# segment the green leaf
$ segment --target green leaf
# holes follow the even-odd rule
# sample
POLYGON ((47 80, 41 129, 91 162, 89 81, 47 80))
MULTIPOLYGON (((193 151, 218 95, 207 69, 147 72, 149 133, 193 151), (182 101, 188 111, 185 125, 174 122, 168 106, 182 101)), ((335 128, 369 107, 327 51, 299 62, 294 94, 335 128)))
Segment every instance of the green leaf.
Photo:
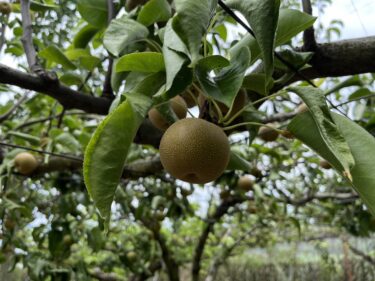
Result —
MULTIPOLYGON (((282 58, 297 69, 299 70, 300 69, 308 63, 314 54, 311 52, 297 52, 289 49, 286 49, 281 51, 280 50, 279 54, 282 58)), ((275 68, 286 71, 287 72, 293 72, 294 75, 294 71, 292 70, 277 58, 276 57, 275 64, 275 68)))
POLYGON ((276 31, 278 23, 280 0, 251 0, 247 1, 237 0, 231 0, 226 3, 231 7, 232 7, 240 11, 245 17, 253 29, 262 54, 267 84, 271 77, 273 72, 274 54, 276 31))
POLYGON ((51 45, 39 52, 39 55, 49 61, 52 62, 59 64, 64 68, 69 70, 73 70, 77 68, 76 67, 65 55, 58 47, 54 45, 51 45))
POLYGON ((166 26, 164 34, 164 38, 163 51, 164 61, 166 69, 166 90, 170 89, 176 77, 181 70, 183 66, 187 60, 184 54, 188 53, 186 47, 174 30, 173 31, 172 24, 172 20, 169 20, 166 26))
POLYGON ((50 10, 57 9, 60 7, 57 5, 50 5, 37 2, 33 1, 31 1, 30 4, 30 8, 32 11, 39 12, 44 12, 50 10))
POLYGON ((312 26, 316 20, 316 18, 306 13, 302 12, 298 10, 290 9, 281 9, 280 11, 279 18, 278 27, 276 35, 276 46, 284 44, 288 42, 295 36, 301 32, 312 26))
POLYGON ((77 5, 78 10, 81 15, 83 19, 92 25, 98 28, 101 28, 107 26, 108 16, 107 5, 107 1, 105 0, 78 0, 77 5))
POLYGON ((149 26, 156 22, 161 22, 166 21, 170 18, 172 13, 170 5, 167 0, 151 0, 144 5, 138 15, 137 20, 141 23, 146 26, 149 26))
MULTIPOLYGON (((342 173, 350 179, 351 178, 350 169, 355 163, 348 144, 340 132, 333 119, 325 100, 323 92, 319 89, 311 87, 290 87, 289 90, 299 95, 308 107, 312 115, 315 124, 320 132, 316 137, 320 136, 324 143, 324 149, 330 154, 331 164, 337 166, 342 173)), ((305 129, 307 128, 305 125, 296 123, 292 121, 287 128, 293 133, 301 126, 305 129)))
POLYGON ((119 182, 129 149, 132 143, 138 129, 152 104, 151 96, 157 92, 164 82, 164 74, 160 73, 156 73, 149 76, 140 83, 127 98, 127 100, 121 104, 110 114, 105 119, 98 127, 86 148, 84 160, 84 178, 87 189, 101 215, 106 220, 106 227, 107 229, 110 217, 110 210, 114 195, 119 182))
POLYGON ((217 60, 217 56, 213 58, 211 57, 201 59, 198 63, 196 69, 196 76, 206 94, 214 99, 223 103, 230 108, 236 96, 242 85, 245 73, 247 69, 250 58, 250 51, 245 47, 231 59, 230 65, 224 68, 214 77, 209 76, 212 69, 207 69, 208 66, 220 66, 225 65, 225 61, 221 59, 217 60), (211 62, 214 58, 217 62, 216 65, 211 62))
POLYGON ((82 48, 82 49, 86 48, 89 43, 93 38, 99 30, 98 28, 89 24, 88 24, 79 30, 79 31, 75 36, 73 40, 73 46, 76 48, 82 48))
POLYGON ((81 77, 81 76, 75 73, 70 72, 66 72, 60 77, 59 78, 60 82, 61 82, 66 85, 70 86, 75 85, 80 85, 84 82, 83 81, 81 77))
POLYGON ((143 25, 134 20, 129 19, 126 15, 118 19, 112 21, 104 35, 103 43, 105 47, 109 52, 115 56, 118 56, 123 53, 128 53, 130 48, 136 43, 143 39, 147 37, 149 33, 147 28, 143 25))
POLYGON ((124 56, 119 59, 116 65, 116 72, 132 71, 137 72, 157 72, 165 70, 164 59, 162 53, 152 52, 144 52, 140 53, 135 53, 129 54, 124 56))
POLYGON ((357 90, 350 95, 348 99, 350 100, 354 100, 365 97, 371 95, 372 95, 375 93, 371 91, 367 88, 361 88, 357 90))
POLYGON ((265 90, 266 89, 265 80, 265 75, 261 73, 251 73, 244 78, 243 85, 242 85, 245 89, 256 92, 257 93, 266 96, 267 94, 265 90))
POLYGON ((12 131, 8 131, 7 134, 16 138, 24 140, 30 143, 30 144, 37 145, 35 146, 40 145, 40 138, 32 135, 20 132, 12 131))
MULTIPOLYGON (((352 177, 352 184, 373 215, 375 215, 375 176, 373 172, 373 168, 375 165, 375 141, 374 137, 361 127, 347 118, 335 113, 331 113, 334 120, 337 125, 340 132, 343 135, 349 146, 352 154, 354 158, 355 164, 350 170, 352 177)), ((319 130, 314 121, 313 115, 309 112, 304 113, 296 116, 289 128, 293 130, 293 134, 302 141, 331 163, 337 170, 341 172, 341 166, 337 164, 331 153, 325 146, 324 141, 320 135, 319 130)))
POLYGON ((217 0, 192 0, 188 1, 184 0, 175 0, 176 11, 177 13, 173 20, 173 28, 188 48, 191 60, 193 66, 197 62, 200 57, 200 51, 202 39, 203 35, 205 34, 211 18, 216 9, 217 4, 217 0))
POLYGON ((363 82, 358 75, 354 75, 356 76, 352 76, 349 78, 344 80, 339 83, 335 84, 334 87, 333 87, 325 92, 325 94, 326 96, 336 92, 346 87, 355 86, 363 86, 363 82))
POLYGON ((240 156, 237 152, 232 149, 231 148, 230 155, 230 159, 226 169, 229 170, 242 170, 248 172, 251 170, 251 164, 246 160, 240 156))
MULTIPOLYGON (((288 42, 295 36, 306 29, 313 25, 316 19, 316 18, 304 13, 297 10, 289 9, 281 9, 279 14, 278 27, 276 34, 276 39, 275 46, 279 46, 288 42)), ((234 53, 244 46, 249 46, 252 56, 252 62, 256 61, 259 57, 261 52, 258 43, 251 35, 247 35, 230 49, 230 54, 234 53)))

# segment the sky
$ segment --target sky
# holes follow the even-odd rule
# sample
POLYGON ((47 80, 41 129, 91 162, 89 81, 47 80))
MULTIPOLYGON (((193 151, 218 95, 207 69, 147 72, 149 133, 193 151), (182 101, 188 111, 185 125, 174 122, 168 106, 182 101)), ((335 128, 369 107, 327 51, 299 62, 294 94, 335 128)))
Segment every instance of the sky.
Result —
POLYGON ((314 16, 318 16, 318 21, 320 21, 326 26, 331 20, 336 19, 341 19, 344 23, 344 27, 341 35, 341 39, 346 39, 369 36, 375 36, 375 0, 333 0, 331 5, 326 8, 323 15, 319 15, 318 11, 315 8, 314 12, 314 16))

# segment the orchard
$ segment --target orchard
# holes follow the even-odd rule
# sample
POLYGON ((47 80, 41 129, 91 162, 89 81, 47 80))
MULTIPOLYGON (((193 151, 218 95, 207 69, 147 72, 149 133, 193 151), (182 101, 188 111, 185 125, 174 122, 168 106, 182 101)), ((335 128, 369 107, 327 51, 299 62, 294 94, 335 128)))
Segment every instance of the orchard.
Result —
POLYGON ((339 40, 343 24, 339 19, 323 23, 325 9, 336 1, 258 0, 1 0, 0 8, 0 280, 64 281, 69 280, 133 281, 160 280, 178 281, 263 280, 375 280, 375 244, 370 243, 375 231, 375 74, 375 36, 339 40), (302 250, 304 246, 314 253, 313 259, 302 250))

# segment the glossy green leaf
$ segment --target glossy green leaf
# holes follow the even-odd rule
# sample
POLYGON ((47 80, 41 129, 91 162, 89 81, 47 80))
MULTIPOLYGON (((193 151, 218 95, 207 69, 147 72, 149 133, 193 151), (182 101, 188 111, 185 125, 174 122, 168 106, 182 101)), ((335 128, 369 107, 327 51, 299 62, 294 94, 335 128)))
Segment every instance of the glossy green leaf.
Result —
POLYGON ((175 5, 177 14, 173 20, 173 28, 188 48, 191 60, 193 65, 197 62, 200 57, 200 51, 202 39, 203 35, 205 34, 211 18, 216 9, 217 4, 217 0, 174 0, 175 5))
POLYGON ((357 86, 362 86, 363 84, 362 80, 360 79, 358 75, 356 75, 344 80, 337 84, 333 87, 325 92, 325 95, 329 95, 346 87, 357 86))
POLYGON ((89 43, 93 38, 99 30, 98 28, 89 24, 87 24, 79 30, 77 34, 74 37, 73 42, 73 46, 76 48, 82 48, 82 49, 86 48, 89 43))
POLYGON ((357 90, 350 95, 348 99, 350 100, 354 100, 366 97, 367 96, 372 95, 375 93, 371 91, 367 88, 361 88, 357 90))
POLYGON ((251 170, 251 164, 245 159, 240 156, 235 150, 231 150, 230 153, 230 159, 226 169, 229 170, 240 170, 248 172, 251 170))
MULTIPOLYGON (((297 69, 301 69, 304 66, 309 62, 313 55, 313 53, 311 52, 297 52, 290 49, 286 49, 281 51, 280 50, 279 54, 282 58, 297 69)), ((293 72, 294 75, 294 71, 292 70, 281 61, 277 58, 275 60, 275 68, 286 71, 287 72, 293 72)))
POLYGON ((75 73, 71 72, 67 72, 60 76, 59 78, 60 82, 64 84, 69 86, 76 85, 81 85, 83 82, 82 77, 79 75, 75 73))
POLYGON ((171 7, 167 0, 150 0, 144 5, 138 15, 137 20, 144 25, 147 26, 151 25, 156 22, 161 22, 166 21, 170 18, 172 13, 171 11, 171 7))
POLYGON ((111 53, 116 56, 118 56, 123 53, 127 53, 127 49, 136 43, 148 36, 148 29, 143 25, 134 20, 130 19, 126 16, 120 18, 112 21, 104 35, 103 43, 106 49, 111 53))
POLYGON ((251 73, 244 78, 243 85, 242 85, 245 89, 256 92, 257 93, 265 96, 267 94, 265 90, 266 89, 265 80, 265 75, 261 73, 251 73))
POLYGON ((165 70, 164 59, 162 53, 152 52, 144 52, 140 53, 135 53, 129 54, 124 56, 119 59, 116 65, 116 72, 132 71, 137 72, 157 72, 165 70))
MULTIPOLYGON (((375 215, 375 175, 372 168, 375 166, 375 141, 374 137, 361 127, 347 118, 335 113, 331 113, 334 121, 337 125, 340 132, 347 142, 354 158, 355 164, 350 170, 352 177, 352 184, 373 215, 375 215)), ((319 133, 319 130, 314 121, 313 115, 309 112, 304 113, 296 116, 292 123, 288 128, 292 131, 295 136, 318 153, 319 154, 328 161, 340 172, 342 171, 341 166, 336 163, 335 159, 325 145, 324 141, 319 133)))
POLYGON ((181 40, 172 27, 172 20, 169 20, 165 28, 164 37, 163 51, 164 61, 166 69, 166 90, 170 89, 176 77, 181 70, 184 65, 188 59, 183 55, 189 53, 185 45, 181 40))
MULTIPOLYGON (((235 97, 240 89, 242 85, 245 73, 247 69, 250 58, 250 51, 245 47, 230 61, 230 65, 220 70, 215 77, 211 77, 210 72, 213 69, 207 69, 207 66, 221 66, 224 61, 221 58, 218 65, 216 65, 207 63, 207 60, 212 60, 212 58, 205 58, 199 61, 196 68, 196 76, 206 94, 214 99, 223 103, 229 107, 231 107, 235 97)), ((215 56, 216 60, 217 56, 215 56)))
POLYGON ((149 76, 140 83, 127 97, 126 101, 119 105, 113 112, 109 114, 99 126, 95 132, 88 145, 85 152, 84 165, 84 178, 87 189, 102 217, 105 219, 107 228, 110 217, 110 209, 116 189, 118 185, 130 146, 132 143, 138 129, 152 104, 151 96, 156 93, 164 82, 164 74, 160 73, 156 73, 149 76))
POLYGON ((39 52, 39 56, 43 58, 44 58, 50 62, 53 62, 59 64, 64 68, 69 70, 73 70, 76 69, 76 65, 72 63, 59 48, 54 45, 50 45, 50 46, 46 48, 39 52))
MULTIPOLYGON (((340 167, 340 171, 346 175, 349 179, 351 178, 350 169, 354 164, 354 160, 347 142, 346 141, 340 132, 332 117, 331 113, 326 103, 325 97, 323 93, 320 89, 311 87, 290 87, 289 90, 299 95, 308 107, 311 113, 315 123, 319 131, 319 135, 324 142, 324 146, 331 155, 331 163, 336 166, 340 167)), ((287 128, 293 133, 297 128, 296 123, 292 121, 287 128)))
POLYGON ((58 5, 54 5, 46 4, 34 1, 30 1, 30 8, 32 11, 39 12, 44 12, 49 10, 58 9, 59 7, 58 5))
POLYGON ((251 0, 247 1, 237 0, 231 0, 226 3, 231 7, 236 9, 242 13, 248 21, 254 32, 262 54, 264 66, 264 71, 266 75, 266 81, 269 82, 273 72, 274 54, 276 31, 278 23, 280 0, 251 0))
MULTIPOLYGON (((298 34, 313 25, 316 19, 316 18, 312 16, 297 10, 289 9, 281 9, 279 13, 278 28, 276 34, 275 46, 279 46, 289 41, 298 34)), ((252 55, 251 60, 254 61, 259 59, 261 51, 257 42, 251 35, 247 35, 242 39, 235 45, 231 48, 230 53, 234 53, 244 46, 248 46, 250 49, 252 55)))
POLYGON ((105 27, 107 24, 108 19, 107 2, 106 0, 78 0, 77 5, 78 10, 84 20, 94 26, 100 28, 105 27))

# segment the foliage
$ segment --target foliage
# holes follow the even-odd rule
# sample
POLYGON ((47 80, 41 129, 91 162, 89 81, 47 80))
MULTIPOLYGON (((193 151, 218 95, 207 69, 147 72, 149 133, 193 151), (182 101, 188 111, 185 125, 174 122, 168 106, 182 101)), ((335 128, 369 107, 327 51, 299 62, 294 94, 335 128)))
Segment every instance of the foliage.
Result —
MULTIPOLYGON (((308 239, 323 233, 369 237, 375 230, 374 212, 375 206, 374 175, 372 171, 374 156, 374 75, 363 74, 342 78, 322 77, 313 81, 319 88, 308 86, 311 82, 296 72, 313 69, 314 50, 297 51, 291 47, 302 44, 300 33, 314 25, 315 18, 298 10, 297 2, 268 0, 224 1, 229 7, 241 13, 254 31, 256 39, 248 34, 237 34, 238 23, 219 7, 222 2, 213 0, 159 0, 141 1, 131 12, 125 9, 126 1, 85 0, 31 1, 29 12, 32 23, 32 41, 37 53, 38 66, 44 74, 56 75, 59 82, 49 80, 28 64, 31 54, 25 51, 25 19, 21 15, 21 3, 13 3, 11 15, 0 15, 0 22, 7 30, 2 56, 15 69, 32 72, 27 81, 0 84, 2 96, 0 108, 1 131, 0 224, 0 262, 6 264, 10 271, 20 271, 31 280, 87 280, 109 278, 113 280, 143 280, 159 274, 172 281, 180 280, 179 269, 188 268, 194 280, 215 275, 229 257, 239 256, 249 248, 266 248, 281 242, 308 239), (227 132, 231 145, 231 159, 224 174, 215 181, 205 185, 194 185, 174 179, 162 169, 157 151, 161 133, 148 123, 147 114, 151 107, 160 106, 167 121, 177 118, 166 104, 172 97, 191 95, 195 103, 199 93, 206 100, 203 105, 194 106, 190 113, 217 124, 227 132), (13 167, 15 155, 30 149, 39 160, 38 169, 30 176, 23 176, 13 167), (272 126, 280 135, 275 142, 266 142, 257 137, 258 127, 263 125, 272 126), (75 94, 65 107, 60 96, 48 94, 62 85, 68 86, 75 94), (248 175, 255 183, 252 190, 244 191, 237 187, 238 178, 248 175), (246 90, 247 102, 242 109, 235 111, 235 99, 239 92, 246 90), (106 117, 96 114, 95 101, 108 104, 106 117), (323 169, 319 166, 320 156, 328 160, 337 171, 323 169), (298 113, 297 106, 304 101, 309 112, 298 113), (43 86, 29 91, 34 78, 43 86), (108 3, 113 4, 114 14, 112 19, 108 3), (87 101, 86 112, 79 106, 87 101)), ((319 33, 335 29, 337 22, 325 29, 317 28, 319 33)))

